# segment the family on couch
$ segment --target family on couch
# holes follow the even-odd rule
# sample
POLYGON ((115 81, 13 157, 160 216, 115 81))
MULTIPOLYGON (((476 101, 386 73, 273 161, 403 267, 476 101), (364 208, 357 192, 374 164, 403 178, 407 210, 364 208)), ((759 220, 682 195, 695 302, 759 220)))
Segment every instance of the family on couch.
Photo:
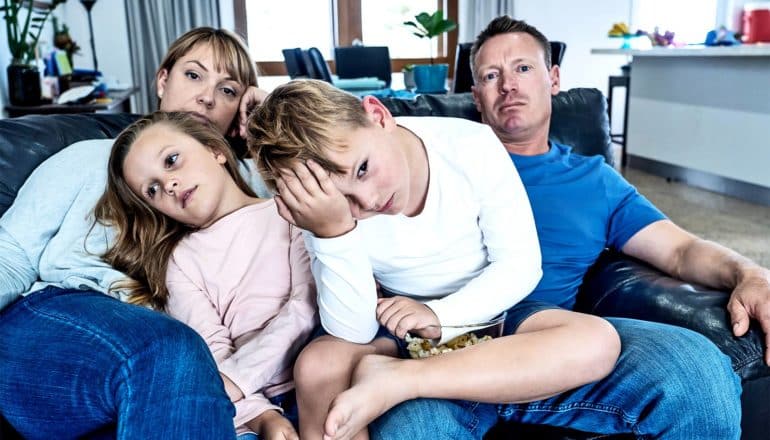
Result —
MULTIPOLYGON (((271 125, 264 121, 282 114, 275 109, 299 104, 316 89, 332 96, 342 93, 308 81, 306 90, 294 83, 278 89, 248 121, 250 140, 267 178, 276 180, 278 214, 304 229, 318 289, 322 323, 329 334, 313 340, 299 358, 295 373, 342 374, 340 383, 326 395, 313 397, 332 406, 305 408, 315 429, 302 437, 347 438, 370 435, 375 438, 480 438, 499 420, 567 426, 590 432, 623 433, 659 438, 738 438, 740 434, 740 384, 727 359, 707 338, 681 328, 627 319, 586 317, 570 311, 581 278, 606 246, 638 257, 678 277, 734 291, 729 307, 736 336, 745 333, 751 317, 767 329, 770 301, 767 270, 718 245, 700 240, 676 227, 600 159, 571 155, 568 147, 547 141, 551 95, 559 91, 559 67, 549 65, 547 39, 526 24, 502 16, 481 33, 473 50, 474 98, 490 130, 451 120, 436 122, 434 129, 463 126, 462 134, 477 133, 464 147, 481 149, 493 131, 511 157, 485 149, 498 168, 510 170, 508 189, 524 185, 532 208, 515 193, 482 182, 500 175, 472 161, 446 161, 447 151, 468 154, 424 127, 434 123, 395 119, 371 97, 359 102, 365 124, 322 125, 318 131, 348 137, 347 151, 329 141, 311 162, 301 120, 290 119, 271 125), (475 237, 467 241, 477 260, 454 280, 438 280, 453 291, 422 285, 443 273, 421 274, 408 257, 401 267, 384 267, 399 260, 396 251, 416 246, 398 226, 419 219, 444 185, 481 205, 513 200, 511 224, 486 229, 486 211, 478 207, 475 237), (427 360, 391 362, 373 353, 392 353, 399 337, 408 332, 442 339, 436 325, 489 318, 516 303, 504 338, 427 360), (535 236, 525 217, 533 215, 538 239, 525 266, 489 276, 508 246, 524 249, 535 236), (468 307, 468 315, 441 308, 441 302, 463 297, 465 290, 495 303, 468 307), (378 331, 387 345, 381 352, 342 341, 369 343, 378 331), (347 355, 343 366, 317 362, 336 353, 347 355), (286 146, 298 147, 293 160, 274 161, 286 146), (472 287, 496 275, 495 293, 472 287), (404 201, 387 192, 391 186, 419 198, 404 201), (299 133, 301 142, 284 146, 273 140, 299 133), (586 372, 597 362, 610 364, 595 377, 586 372), (393 235, 367 238, 383 226, 393 235), (377 300, 374 279, 381 283, 385 298, 377 300), (520 277, 533 277, 528 294, 520 277), (406 167, 378 167, 377 160, 406 167), (423 305, 413 297, 436 297, 423 305), (275 135, 263 141, 261 129, 275 135), (296 87, 298 93, 277 98, 296 87)), ((101 260, 117 232, 89 216, 105 188, 110 141, 93 141, 71 146, 44 163, 31 175, 0 222, 0 324, 0 412, 24 437, 71 437, 110 431, 121 437, 234 438, 233 406, 245 392, 214 362, 208 348, 190 328, 155 311, 120 302, 105 294, 125 277, 101 260)), ((207 120, 219 134, 240 133, 238 112, 263 99, 254 85, 253 65, 236 39, 220 30, 194 41, 195 30, 175 41, 157 77, 161 111, 192 111, 195 118, 207 120)), ((430 243, 446 218, 417 230, 430 243)), ((220 154, 203 154, 210 161, 223 164, 220 154)), ((277 438, 269 430, 257 429, 265 438, 277 438)), ((157 182, 156 191, 176 191, 157 182)), ((292 409, 282 400, 277 412, 292 409)))

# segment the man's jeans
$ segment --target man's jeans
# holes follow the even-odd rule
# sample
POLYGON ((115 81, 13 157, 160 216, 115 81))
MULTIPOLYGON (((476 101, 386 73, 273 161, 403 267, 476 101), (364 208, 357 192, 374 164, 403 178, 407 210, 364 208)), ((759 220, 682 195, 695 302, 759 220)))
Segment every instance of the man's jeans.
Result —
POLYGON ((68 290, 50 287, 25 297, 0 312, 0 412, 25 438, 65 439, 74 437, 133 439, 167 438, 186 439, 236 439, 233 423, 234 408, 224 391, 222 382, 208 347, 192 329, 160 313, 121 302, 100 293, 68 290))
POLYGON ((602 434, 632 433, 641 438, 690 439, 738 439, 740 435, 740 380, 732 370, 729 358, 723 354, 706 337, 686 329, 643 321, 618 318, 608 318, 621 336, 622 352, 614 371, 604 379, 551 398, 526 404, 495 405, 463 401, 419 399, 406 402, 394 408, 370 425, 371 439, 480 439, 498 421, 553 425, 602 434))

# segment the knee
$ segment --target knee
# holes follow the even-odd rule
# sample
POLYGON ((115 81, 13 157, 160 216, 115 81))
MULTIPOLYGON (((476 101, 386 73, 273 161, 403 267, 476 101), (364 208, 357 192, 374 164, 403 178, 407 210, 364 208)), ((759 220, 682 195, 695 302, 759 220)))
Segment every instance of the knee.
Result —
POLYGON ((295 383, 298 389, 313 387, 342 380, 349 380, 356 358, 364 355, 357 353, 363 346, 342 341, 329 337, 322 337, 308 344, 298 357, 293 370, 295 383), (320 364, 324 368, 319 368, 320 364))
POLYGON ((621 351, 621 340, 615 328, 605 319, 589 315, 579 315, 578 319, 568 325, 567 331, 578 344, 579 348, 574 354, 574 360, 571 364, 570 369, 579 376, 582 383, 590 383, 602 379, 611 373, 615 367, 621 351))

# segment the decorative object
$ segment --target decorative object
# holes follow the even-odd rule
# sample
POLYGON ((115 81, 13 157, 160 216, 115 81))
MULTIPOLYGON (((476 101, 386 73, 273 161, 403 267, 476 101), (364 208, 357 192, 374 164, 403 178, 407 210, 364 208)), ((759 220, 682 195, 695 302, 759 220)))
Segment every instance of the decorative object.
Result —
POLYGON ((98 65, 95 48, 95 43, 93 30, 91 10, 96 2, 96 0, 80 0, 83 5, 87 10, 88 18, 90 40, 91 52, 92 52, 93 68, 94 71, 98 71, 98 65))
POLYGON ((54 30, 54 35, 53 39, 54 43, 54 47, 65 52, 69 61, 70 66, 74 66, 73 59, 74 54, 80 51, 80 46, 71 38, 68 26, 63 23, 60 29, 57 18, 53 15, 52 22, 54 30))
POLYGON ((405 26, 413 28, 413 34, 420 38, 425 38, 429 41, 430 55, 430 65, 420 64, 414 66, 414 78, 416 85, 417 93, 446 93, 445 85, 447 76, 448 64, 444 63, 440 64, 434 64, 433 49, 433 43, 432 39, 444 33, 456 29, 457 25, 454 21, 444 18, 442 10, 438 10, 431 14, 423 12, 415 16, 416 21, 407 21, 403 23, 405 26))
POLYGON ((413 90, 416 89, 416 86, 414 78, 414 70, 415 64, 408 64, 403 67, 402 71, 403 75, 404 87, 409 90, 413 90))
POLYGON ((34 63, 36 47, 44 25, 48 17, 55 8, 66 0, 52 0, 48 3, 36 2, 32 0, 4 0, 0 10, 5 21, 9 48, 12 58, 11 63, 7 68, 10 103, 14 105, 33 105, 39 103, 41 93, 39 72, 34 63), (21 12, 26 9, 26 14, 21 12))

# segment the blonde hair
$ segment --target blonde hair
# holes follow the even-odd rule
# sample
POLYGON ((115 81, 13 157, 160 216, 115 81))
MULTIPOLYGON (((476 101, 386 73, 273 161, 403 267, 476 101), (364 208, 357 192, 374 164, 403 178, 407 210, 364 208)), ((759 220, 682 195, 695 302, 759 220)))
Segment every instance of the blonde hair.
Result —
POLYGON ((210 46, 213 53, 215 68, 220 71, 226 72, 236 81, 245 86, 257 86, 257 69, 250 57, 248 49, 244 41, 237 35, 227 30, 208 27, 198 27, 187 32, 178 38, 171 44, 156 73, 156 77, 164 69, 169 73, 177 61, 199 45, 204 44, 210 46))
POLYGON ((125 158, 138 137, 148 128, 158 124, 163 124, 191 137, 206 147, 224 155, 226 162, 224 166, 230 176, 244 193, 252 197, 257 197, 239 173, 237 160, 224 137, 211 125, 201 123, 186 113, 174 112, 155 112, 136 121, 119 134, 113 145, 108 164, 108 178, 107 187, 94 209, 95 221, 116 230, 114 245, 101 257, 109 264, 126 275, 126 279, 116 282, 110 289, 127 290, 132 303, 151 306, 161 310, 166 305, 168 294, 165 282, 168 262, 177 244, 194 229, 163 214, 150 206, 145 199, 132 191, 125 179, 124 168, 125 158))
POLYGON ((250 152, 256 160, 263 179, 269 188, 275 192, 275 177, 281 168, 286 168, 296 161, 304 161, 311 159, 330 172, 339 174, 343 172, 342 167, 327 158, 327 149, 347 149, 334 134, 332 130, 362 128, 371 124, 358 98, 325 82, 314 80, 296 80, 280 86, 273 91, 260 106, 255 109, 249 118, 247 140, 250 152))

